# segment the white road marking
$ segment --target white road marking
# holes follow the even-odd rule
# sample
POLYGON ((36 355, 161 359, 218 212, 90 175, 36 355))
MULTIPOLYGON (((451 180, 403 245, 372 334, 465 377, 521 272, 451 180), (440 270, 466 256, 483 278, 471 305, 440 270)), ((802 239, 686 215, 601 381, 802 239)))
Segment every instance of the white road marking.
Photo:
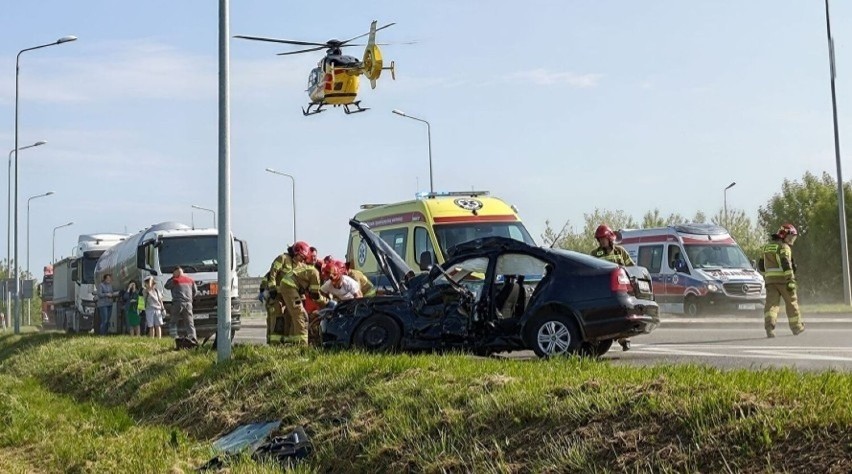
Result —
POLYGON ((762 359, 781 359, 807 361, 821 361, 852 362, 852 347, 826 347, 810 348, 798 346, 770 346, 719 345, 705 344, 678 344, 661 346, 651 345, 634 345, 630 352, 640 353, 695 357, 739 358, 762 359))

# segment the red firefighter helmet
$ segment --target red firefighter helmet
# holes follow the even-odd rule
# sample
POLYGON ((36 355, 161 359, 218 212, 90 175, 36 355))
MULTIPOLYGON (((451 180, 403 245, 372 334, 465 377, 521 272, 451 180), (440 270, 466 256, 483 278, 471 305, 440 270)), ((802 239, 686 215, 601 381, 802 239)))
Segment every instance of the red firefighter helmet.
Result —
POLYGON ((782 239, 786 238, 788 235, 793 236, 797 236, 798 232, 796 228, 791 224, 787 223, 781 226, 776 234, 782 239))
POLYGON ((600 224, 597 228, 595 232, 595 238, 598 239, 603 238, 607 238, 611 240, 611 241, 615 241, 616 236, 615 235, 611 228, 604 224, 600 224))
POLYGON ((347 274, 346 266, 343 261, 337 260, 332 260, 324 265, 323 270, 323 274, 324 278, 331 279, 333 283, 338 283, 342 277, 347 274))
POLYGON ((291 248, 294 256, 302 256, 304 260, 309 262, 311 255, 310 245, 303 241, 298 241, 293 244, 291 248))

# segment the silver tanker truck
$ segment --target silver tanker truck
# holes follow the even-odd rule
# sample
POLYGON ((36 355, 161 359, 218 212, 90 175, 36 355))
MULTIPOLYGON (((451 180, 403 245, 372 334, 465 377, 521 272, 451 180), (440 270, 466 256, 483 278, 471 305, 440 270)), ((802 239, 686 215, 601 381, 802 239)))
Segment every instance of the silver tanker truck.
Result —
MULTIPOLYGON (((130 281, 136 281, 138 286, 147 276, 154 276, 157 286, 163 291, 167 313, 165 323, 173 337, 177 330, 170 322, 168 314, 171 303, 171 294, 163 288, 175 268, 181 266, 186 275, 195 280, 199 291, 193 302, 194 322, 199 340, 215 334, 217 329, 218 261, 218 229, 195 229, 176 222, 162 222, 131 236, 108 250, 100 257, 95 268, 96 281, 100 282, 104 275, 111 274, 113 278, 113 287, 117 292, 126 287, 130 281)), ((231 285, 232 329, 231 338, 241 325, 238 289, 237 270, 248 264, 248 249, 245 241, 233 239, 231 263, 233 278, 231 285)), ((126 333, 125 318, 115 316, 121 314, 120 308, 115 307, 109 332, 126 333)))

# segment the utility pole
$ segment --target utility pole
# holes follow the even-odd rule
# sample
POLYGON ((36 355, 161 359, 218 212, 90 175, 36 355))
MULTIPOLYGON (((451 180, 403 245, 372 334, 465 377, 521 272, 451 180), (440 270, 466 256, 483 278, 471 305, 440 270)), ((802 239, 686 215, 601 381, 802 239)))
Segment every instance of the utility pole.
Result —
POLYGON ((836 76, 834 45, 831 33, 829 9, 829 0, 825 0, 825 7, 830 69, 830 80, 832 104, 834 133, 834 139, 837 176, 839 215, 843 292, 844 301, 847 306, 852 305, 852 288, 850 288, 850 279, 846 216, 845 207, 844 185, 842 177, 840 149, 835 82, 836 76))

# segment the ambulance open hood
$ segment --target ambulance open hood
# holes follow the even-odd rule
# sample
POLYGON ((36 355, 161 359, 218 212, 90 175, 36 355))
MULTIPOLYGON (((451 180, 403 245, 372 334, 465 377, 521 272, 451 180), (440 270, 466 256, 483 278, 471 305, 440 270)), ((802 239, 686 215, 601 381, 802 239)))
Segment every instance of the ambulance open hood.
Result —
POLYGON ((362 239, 370 249, 376 259, 378 266, 383 272, 391 283, 398 294, 406 289, 406 283, 410 277, 414 275, 413 271, 395 251, 383 240, 369 229, 369 226, 355 219, 351 219, 349 224, 360 233, 362 239))

